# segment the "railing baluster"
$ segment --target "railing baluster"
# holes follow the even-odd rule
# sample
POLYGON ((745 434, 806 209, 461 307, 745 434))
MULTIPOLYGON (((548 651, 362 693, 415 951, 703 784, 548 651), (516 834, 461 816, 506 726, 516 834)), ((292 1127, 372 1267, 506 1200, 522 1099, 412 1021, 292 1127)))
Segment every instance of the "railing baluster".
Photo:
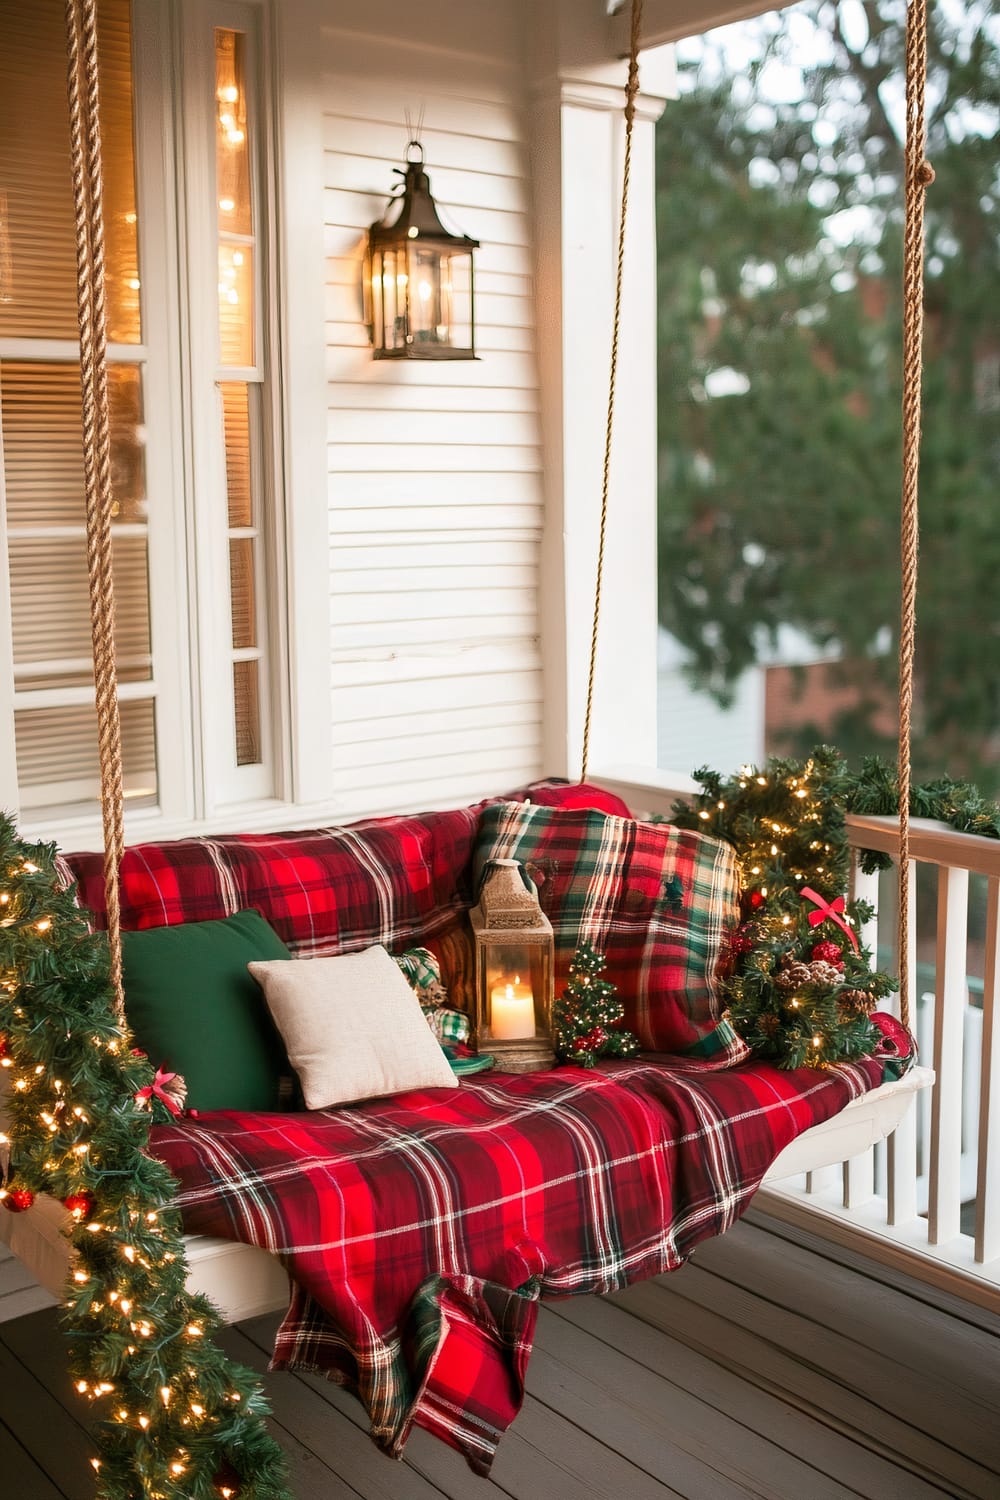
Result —
POLYGON ((1000 1085, 994 1087, 1000 1066, 1000 1027, 997 1023, 998 989, 1000 982, 1000 877, 988 880, 986 944, 984 980, 978 1164, 977 1206, 975 1233, 975 1260, 984 1265, 1000 1256, 1000 1085))
MULTIPOLYGON (((887 1141, 887 1165, 888 1195, 887 1223, 893 1226, 909 1223, 917 1217, 917 1132, 918 1110, 911 1107, 887 1141)), ((916 1031, 917 997, 916 970, 916 924, 914 917, 916 878, 916 864, 910 860, 907 884, 907 898, 910 907, 909 940, 909 1011, 912 1025, 916 1031)), ((898 972, 899 926, 897 913, 892 944, 898 972)), ((893 1007, 898 1015, 901 1007, 897 997, 893 1007)))
POLYGON ((928 1236, 930 1244, 946 1244, 960 1233, 961 1201, 962 1048, 963 1034, 963 1014, 967 998, 967 919, 969 878, 967 870, 944 868, 939 870, 934 1061, 937 1077, 933 1091, 928 1219, 928 1236))
MULTIPOLYGON (((844 1163, 843 1172, 843 1204, 846 1209, 855 1209, 871 1200, 875 1192, 874 1149, 869 1149, 844 1163)), ((879 924, 879 872, 866 873, 859 868, 856 854, 852 864, 851 891, 853 899, 868 902, 873 908, 873 915, 858 932, 861 943, 873 953, 877 953, 879 924)))

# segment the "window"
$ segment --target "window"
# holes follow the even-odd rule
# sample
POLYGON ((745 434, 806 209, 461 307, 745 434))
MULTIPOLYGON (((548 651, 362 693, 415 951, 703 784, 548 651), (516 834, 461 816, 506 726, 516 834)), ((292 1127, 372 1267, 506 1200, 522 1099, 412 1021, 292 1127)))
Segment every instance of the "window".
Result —
MULTIPOLYGON (((162 7, 140 0, 101 0, 99 18, 112 434, 116 630, 127 808, 180 821, 204 816, 212 807, 275 795, 272 664, 280 658, 269 640, 278 467, 270 450, 267 302, 268 244, 260 185, 266 159, 257 6, 178 7, 179 83, 156 72, 171 53, 162 7)), ((76 311, 74 218, 69 168, 63 7, 59 0, 7 0, 0 10, 0 490, 6 533, 6 601, 13 713, 0 722, 1 764, 14 765, 23 824, 41 827, 92 816, 99 786, 87 585, 76 311)))

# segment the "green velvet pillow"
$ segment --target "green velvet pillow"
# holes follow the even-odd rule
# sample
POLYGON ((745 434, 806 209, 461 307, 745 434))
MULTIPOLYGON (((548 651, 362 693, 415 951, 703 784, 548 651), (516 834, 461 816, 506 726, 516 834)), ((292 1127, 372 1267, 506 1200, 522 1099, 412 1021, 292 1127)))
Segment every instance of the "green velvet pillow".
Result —
POLYGON ((138 1046, 147 1053, 152 1065, 181 1073, 187 1084, 187 1108, 203 1109, 273 1110, 279 1107, 280 1074, 288 1068, 283 1045, 271 1020, 260 988, 247 969, 248 962, 292 958, 286 946, 257 911, 245 910, 225 919, 167 926, 122 933, 123 981, 127 1016, 138 1046))

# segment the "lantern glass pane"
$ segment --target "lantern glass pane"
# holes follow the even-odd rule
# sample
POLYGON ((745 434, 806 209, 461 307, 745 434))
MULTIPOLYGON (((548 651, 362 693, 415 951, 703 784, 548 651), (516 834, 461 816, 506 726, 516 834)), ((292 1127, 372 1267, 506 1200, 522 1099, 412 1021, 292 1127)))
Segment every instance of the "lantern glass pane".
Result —
POLYGON ((461 252, 449 256, 442 268, 442 304, 447 307, 450 330, 448 341, 453 347, 471 349, 473 345, 473 334, 472 257, 471 252, 461 252))
POLYGON ((443 321, 441 291, 442 256, 440 250, 413 242, 409 251, 410 333, 414 345, 449 343, 449 329, 443 321))
POLYGON ((479 993, 482 998, 479 1022, 479 1044, 482 1049, 490 1042, 526 1040, 547 1034, 550 1022, 550 965, 547 945, 506 941, 502 943, 485 943, 482 948, 479 993))
POLYGON ((382 291, 382 259, 381 252, 372 252, 365 280, 366 308, 373 343, 376 348, 384 347, 384 317, 382 291))
POLYGON ((406 298, 407 280, 405 266, 405 255, 388 247, 384 252, 382 285, 383 289, 385 338, 384 345, 387 350, 406 347, 406 298))

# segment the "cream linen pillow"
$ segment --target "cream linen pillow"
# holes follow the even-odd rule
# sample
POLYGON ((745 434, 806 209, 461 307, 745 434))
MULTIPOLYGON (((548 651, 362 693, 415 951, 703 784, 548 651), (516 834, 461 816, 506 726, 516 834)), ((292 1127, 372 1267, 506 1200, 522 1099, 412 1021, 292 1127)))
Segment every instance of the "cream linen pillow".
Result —
POLYGON ((304 960, 249 962, 249 972, 260 985, 301 1086, 306 1107, 311 1110, 421 1088, 456 1087, 456 1080, 443 1051, 429 1029, 414 991, 384 947, 378 946, 353 954, 304 960))

